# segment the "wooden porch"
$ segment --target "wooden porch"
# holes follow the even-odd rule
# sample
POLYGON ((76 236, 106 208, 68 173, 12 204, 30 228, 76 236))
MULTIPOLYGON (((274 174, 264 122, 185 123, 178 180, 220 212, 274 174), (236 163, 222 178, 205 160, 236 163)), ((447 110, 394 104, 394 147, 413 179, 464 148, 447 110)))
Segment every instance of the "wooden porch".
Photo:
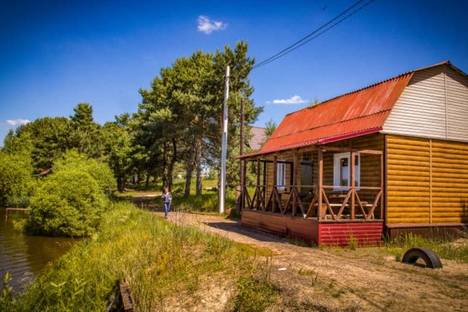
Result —
POLYGON ((383 228, 384 184, 384 159, 382 150, 355 147, 333 146, 314 146, 243 159, 243 173, 241 177, 242 191, 241 196, 242 224, 320 244, 331 244, 344 245, 351 239, 355 239, 362 244, 375 244, 380 242, 383 228), (337 158, 341 163, 340 172, 343 176, 336 185, 337 158))

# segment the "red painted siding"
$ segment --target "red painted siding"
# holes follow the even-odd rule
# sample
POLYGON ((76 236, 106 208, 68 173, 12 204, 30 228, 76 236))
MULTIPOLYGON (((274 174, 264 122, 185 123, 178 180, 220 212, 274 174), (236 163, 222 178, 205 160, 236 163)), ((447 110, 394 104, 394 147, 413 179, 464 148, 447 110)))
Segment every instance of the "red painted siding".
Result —
POLYGON ((382 239, 383 227, 383 222, 371 221, 373 222, 329 222, 319 223, 318 228, 318 245, 332 245, 343 246, 348 245, 351 238, 356 239, 360 245, 379 245, 382 239))
POLYGON ((315 219, 305 219, 298 217, 282 216, 282 215, 266 212, 243 210, 241 218, 241 223, 246 226, 273 233, 303 240, 310 243, 321 245, 347 246, 351 237, 357 240, 360 245, 377 245, 381 242, 383 230, 383 221, 353 222, 324 222, 320 223, 315 219))
POLYGON ((317 243, 317 221, 312 219, 305 219, 298 217, 282 216, 282 215, 266 212, 262 212, 246 210, 242 212, 241 221, 243 225, 269 232, 302 240, 309 243, 317 243))

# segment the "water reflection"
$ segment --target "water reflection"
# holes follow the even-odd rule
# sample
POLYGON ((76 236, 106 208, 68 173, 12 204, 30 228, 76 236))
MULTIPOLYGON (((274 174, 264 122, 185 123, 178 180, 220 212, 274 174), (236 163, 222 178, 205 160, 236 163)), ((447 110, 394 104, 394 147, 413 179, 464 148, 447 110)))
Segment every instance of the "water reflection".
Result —
MULTIPOLYGON (((19 291, 32 281, 45 266, 65 253, 76 241, 71 239, 50 237, 34 236, 30 236, 14 230, 12 218, 5 222, 5 213, 4 209, 0 209, 0 276, 9 271, 12 275, 11 285, 15 291, 19 291)), ((0 288, 3 282, 0 279, 0 288)))

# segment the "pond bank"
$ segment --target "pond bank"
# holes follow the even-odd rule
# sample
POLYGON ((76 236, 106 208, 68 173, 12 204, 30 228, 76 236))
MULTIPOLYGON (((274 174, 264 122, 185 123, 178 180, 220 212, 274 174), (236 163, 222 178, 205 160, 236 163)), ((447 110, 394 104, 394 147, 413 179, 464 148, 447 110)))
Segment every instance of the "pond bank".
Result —
MULTIPOLYGON (((10 285, 16 293, 27 285, 51 262, 55 260, 67 252, 76 241, 72 239, 53 237, 33 236, 27 235, 15 229, 13 224, 13 220, 18 219, 18 216, 10 215, 7 221, 5 217, 5 209, 0 208, 0 276, 8 272, 11 274, 12 278, 10 285)), ((2 281, 0 277, 0 287, 2 287, 2 281)))
POLYGON ((256 263, 265 261, 265 251, 230 241, 221 237, 205 233, 195 228, 175 225, 151 213, 137 209, 131 203, 114 203, 112 208, 103 216, 102 223, 97 233, 91 237, 84 239, 63 256, 49 269, 38 277, 25 292, 9 301, 0 299, 0 311, 31 311, 31 307, 38 311, 69 311, 81 306, 85 311, 103 311, 107 306, 117 280, 126 278, 132 291, 138 311, 183 310, 196 306, 208 311, 223 311, 253 304, 260 308, 273 303, 269 296, 275 297, 275 292, 257 269, 256 263), (255 298, 251 299, 250 294, 255 294, 255 298), (216 294, 212 289, 219 289, 216 294))

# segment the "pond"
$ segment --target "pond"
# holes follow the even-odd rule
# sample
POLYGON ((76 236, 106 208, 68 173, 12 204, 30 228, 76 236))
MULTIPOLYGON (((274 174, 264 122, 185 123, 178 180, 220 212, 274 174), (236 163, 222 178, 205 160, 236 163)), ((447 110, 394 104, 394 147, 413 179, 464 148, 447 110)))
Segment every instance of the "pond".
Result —
MULTIPOLYGON (((0 207, 0 276, 1 278, 6 272, 10 272, 12 276, 11 286, 15 292, 21 291, 26 286, 50 263, 58 258, 66 252, 77 240, 65 238, 34 236, 26 235, 21 232, 14 229, 12 218, 9 214, 9 220, 5 220, 5 210, 0 207)), ((0 289, 2 285, 2 280, 0 279, 0 289)), ((13 217, 18 221, 18 216, 13 217)))

